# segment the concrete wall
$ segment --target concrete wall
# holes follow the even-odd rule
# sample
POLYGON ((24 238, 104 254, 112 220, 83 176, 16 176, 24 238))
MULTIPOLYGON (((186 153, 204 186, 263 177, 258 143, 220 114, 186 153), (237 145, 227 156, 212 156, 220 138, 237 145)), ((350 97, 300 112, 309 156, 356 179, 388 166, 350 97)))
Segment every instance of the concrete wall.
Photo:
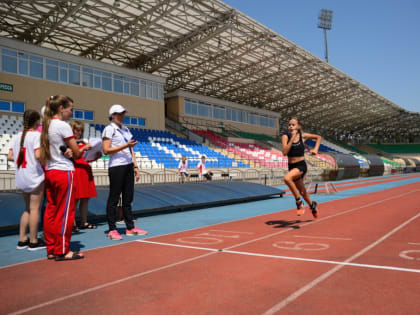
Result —
POLYGON ((167 113, 169 118, 174 120, 175 119, 181 115, 181 117, 184 113, 184 98, 182 97, 173 97, 171 98, 165 100, 165 101, 167 108, 167 113))
MULTIPOLYGON (((0 91, 0 100, 23 102, 26 109, 34 109, 39 111, 49 96, 59 94, 70 96, 74 101, 74 109, 94 111, 94 119, 93 123, 108 124, 108 110, 112 104, 121 104, 129 110, 128 116, 142 117, 146 119, 146 124, 145 128, 165 130, 164 102, 155 100, 145 99, 133 96, 123 95, 105 91, 79 87, 70 85, 11 74, 0 72, 0 82, 13 85, 13 92, 0 91)), ((8 113, 6 114, 19 115, 14 113, 8 113)))
MULTIPOLYGON (((200 126, 200 124, 207 125, 211 125, 218 126, 222 120, 214 119, 207 119, 203 117, 187 115, 184 112, 184 97, 179 96, 175 96, 166 99, 165 101, 167 105, 168 117, 173 119, 178 116, 178 121, 183 122, 187 121, 194 125, 200 126)), ((278 133, 278 119, 276 123, 277 128, 272 128, 248 124, 224 120, 223 119, 223 124, 225 128, 229 129, 229 127, 242 131, 247 132, 269 135, 270 136, 276 136, 278 133)), ((253 109, 248 108, 249 112, 253 109)))

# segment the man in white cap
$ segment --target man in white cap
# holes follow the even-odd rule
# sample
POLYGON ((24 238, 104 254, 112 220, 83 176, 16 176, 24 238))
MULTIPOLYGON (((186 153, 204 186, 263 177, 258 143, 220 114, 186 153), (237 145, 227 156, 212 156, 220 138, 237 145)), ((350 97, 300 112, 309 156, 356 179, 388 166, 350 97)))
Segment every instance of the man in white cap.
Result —
POLYGON ((125 234, 129 236, 138 235, 144 235, 148 233, 140 228, 134 226, 133 221, 131 205, 134 194, 134 175, 137 182, 140 178, 140 174, 134 152, 133 147, 137 144, 128 128, 123 125, 124 118, 127 111, 122 105, 114 104, 109 111, 109 118, 111 122, 104 130, 102 135, 103 141, 103 153, 109 155, 109 174, 110 190, 107 203, 107 217, 109 228, 108 237, 112 240, 121 240, 122 238, 116 228, 117 214, 117 207, 120 195, 122 195, 122 207, 123 217, 127 228, 125 234))

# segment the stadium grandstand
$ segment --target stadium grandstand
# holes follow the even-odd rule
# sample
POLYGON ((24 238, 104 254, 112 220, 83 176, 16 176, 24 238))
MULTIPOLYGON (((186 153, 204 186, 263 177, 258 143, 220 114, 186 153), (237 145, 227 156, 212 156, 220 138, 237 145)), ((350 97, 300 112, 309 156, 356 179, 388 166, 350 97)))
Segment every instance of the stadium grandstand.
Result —
MULTIPOLYGON (((359 175, 368 174, 373 162, 368 156, 379 156, 385 173, 415 170, 420 156, 420 114, 405 110, 334 67, 239 11, 218 0, 157 0, 137 1, 91 0, 69 1, 54 0, 50 1, 3 1, 0 7, 0 68, 1 72, 0 109, 0 164, 3 190, 13 189, 14 165, 6 160, 11 139, 22 127, 22 114, 26 108, 40 110, 52 93, 68 95, 75 99, 74 119, 84 122, 84 138, 99 137, 108 122, 108 108, 113 104, 122 104, 129 110, 124 122, 130 128, 138 143, 134 150, 143 174, 142 183, 177 182, 176 168, 182 155, 187 156, 193 169, 203 154, 207 157, 209 165, 222 178, 247 180, 267 183, 267 173, 272 185, 280 184, 287 167, 287 158, 281 152, 280 133, 285 130, 289 116, 298 115, 306 131, 321 134, 324 138, 318 155, 312 157, 308 152, 314 144, 308 140, 306 151, 311 175, 326 176, 344 166, 339 157, 344 155, 358 163, 360 170, 359 175), (412 143, 394 144, 402 139, 412 143)), ((97 185, 107 185, 107 156, 93 163, 97 185)))
MULTIPOLYGON (((0 5, 0 242, 1 314, 133 314, 139 312, 147 314, 373 314, 419 314, 419 268, 420 114, 405 110, 333 66, 220 0, 1 0, 0 5), (91 163, 95 185, 89 167, 83 164, 86 177, 78 180, 62 144, 63 139, 77 152, 69 129, 62 120, 52 123, 48 131, 68 128, 53 153, 66 167, 45 171, 45 187, 37 182, 36 194, 17 191, 15 176, 26 184, 32 173, 22 180, 8 156, 13 137, 22 131, 25 110, 41 111, 47 100, 56 101, 55 94, 73 98, 72 119, 81 122, 74 131, 78 138, 83 125, 83 139, 100 148, 104 129, 105 152, 127 151, 117 162, 105 154, 91 163), (283 152, 281 137, 293 115, 298 117, 305 132, 315 134, 288 157, 283 152), (126 129, 109 128, 110 114, 120 128, 122 117, 137 143, 126 138, 126 129), (187 156, 189 168, 181 169, 180 160, 187 156), (88 196, 81 196, 78 187, 91 190, 88 196), (133 189, 130 175, 140 176, 133 189), (305 170, 288 169, 290 162, 305 170), (311 151, 320 144, 318 152, 311 151)), ((70 117, 71 104, 57 103, 63 121, 70 117)), ((42 172, 33 157, 28 165, 36 165, 42 182, 42 172)))

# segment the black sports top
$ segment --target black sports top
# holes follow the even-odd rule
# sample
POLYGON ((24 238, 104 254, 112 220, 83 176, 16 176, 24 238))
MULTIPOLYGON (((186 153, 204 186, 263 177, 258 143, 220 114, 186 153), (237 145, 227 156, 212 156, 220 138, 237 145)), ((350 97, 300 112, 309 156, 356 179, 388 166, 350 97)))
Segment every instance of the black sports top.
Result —
MULTIPOLYGON (((287 155, 289 157, 300 157, 304 156, 304 151, 305 149, 304 144, 302 138, 302 136, 299 132, 299 141, 295 143, 292 143, 292 145, 287 155)), ((288 133, 284 133, 284 135, 287 135, 289 141, 291 137, 290 133, 286 132, 288 133)))

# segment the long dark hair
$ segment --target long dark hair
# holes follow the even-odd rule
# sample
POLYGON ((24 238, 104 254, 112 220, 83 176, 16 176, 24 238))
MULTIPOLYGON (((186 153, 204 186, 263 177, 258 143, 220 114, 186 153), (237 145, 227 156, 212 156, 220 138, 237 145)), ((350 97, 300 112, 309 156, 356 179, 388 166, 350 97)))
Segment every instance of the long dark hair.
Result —
POLYGON ((40 114, 35 110, 27 110, 24 112, 23 119, 23 130, 20 143, 20 147, 17 160, 16 163, 18 168, 20 168, 23 163, 24 159, 24 142, 26 135, 27 131, 35 126, 35 124, 39 119, 40 121, 40 114))
POLYGON ((45 110, 42 122, 41 145, 40 144, 41 150, 41 155, 40 159, 43 164, 46 164, 51 158, 50 148, 49 141, 48 133, 51 120, 54 115, 58 114, 59 108, 61 105, 65 108, 69 107, 73 101, 70 97, 62 95, 56 95, 48 98, 46 102, 45 110))

